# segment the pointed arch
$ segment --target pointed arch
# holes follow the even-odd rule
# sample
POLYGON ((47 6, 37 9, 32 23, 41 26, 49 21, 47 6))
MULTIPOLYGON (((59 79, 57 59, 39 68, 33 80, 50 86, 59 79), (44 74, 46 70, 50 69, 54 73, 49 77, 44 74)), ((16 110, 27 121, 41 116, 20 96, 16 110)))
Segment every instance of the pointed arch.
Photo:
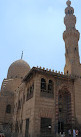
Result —
POLYGON ((64 86, 59 90, 58 95, 58 114, 59 112, 58 121, 58 132, 63 131, 61 132, 66 132, 66 129, 67 131, 70 127, 71 129, 72 121, 72 116, 71 101, 71 94, 66 86, 64 86))

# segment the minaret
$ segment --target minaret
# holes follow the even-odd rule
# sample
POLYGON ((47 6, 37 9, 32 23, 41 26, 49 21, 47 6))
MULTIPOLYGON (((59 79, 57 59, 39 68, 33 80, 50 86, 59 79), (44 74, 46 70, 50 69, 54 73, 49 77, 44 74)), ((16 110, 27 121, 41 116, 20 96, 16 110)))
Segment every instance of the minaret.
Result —
POLYGON ((66 14, 64 19, 64 23, 66 27, 66 29, 63 34, 63 38, 65 42, 65 46, 66 52, 65 54, 66 62, 64 70, 64 73, 70 75, 70 74, 73 75, 79 75, 78 71, 79 73, 80 63, 79 58, 78 43, 80 35, 78 31, 78 29, 77 31, 75 26, 76 22, 76 18, 74 14, 74 9, 69 5, 71 5, 71 1, 69 0, 65 3, 67 4, 67 8, 65 10, 65 14, 66 14))

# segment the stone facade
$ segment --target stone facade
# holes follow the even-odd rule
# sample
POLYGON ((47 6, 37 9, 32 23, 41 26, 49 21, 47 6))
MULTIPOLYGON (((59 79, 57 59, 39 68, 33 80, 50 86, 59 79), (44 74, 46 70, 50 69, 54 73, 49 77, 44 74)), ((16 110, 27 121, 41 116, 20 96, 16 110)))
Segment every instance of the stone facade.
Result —
MULTIPOLYGON (((59 92, 62 92, 66 94, 66 92, 71 95, 71 101, 69 102, 71 106, 71 118, 72 118, 70 122, 72 122, 74 125, 75 114, 74 97, 74 79, 71 77, 61 74, 53 72, 39 68, 32 68, 29 74, 24 79, 21 87, 19 91, 18 89, 18 94, 14 94, 16 95, 15 99, 15 103, 14 118, 15 122, 21 123, 22 119, 23 120, 22 124, 23 128, 23 135, 25 135, 26 123, 26 119, 30 118, 29 119, 30 121, 29 128, 29 132, 30 136, 39 136, 41 133, 41 118, 50 118, 51 120, 51 127, 52 127, 51 131, 52 135, 55 134, 56 130, 58 133, 58 129, 56 129, 58 125, 59 114, 58 105, 58 100, 59 92), (27 101, 27 97, 29 86, 30 88, 33 83, 34 85, 33 96, 29 95, 31 96, 27 101), (24 104, 22 101, 20 109, 18 111, 18 107, 16 104, 18 103, 18 99, 19 100, 22 100, 23 94, 25 95, 25 99, 24 104), (44 92, 44 89, 41 89, 41 80, 42 78, 45 79, 46 83, 46 88, 44 92), (49 90, 48 87, 50 79, 52 82, 53 86, 52 90, 49 90), (23 88, 24 86, 24 90, 20 90, 23 88), (25 121, 23 119, 24 117, 25 121)), ((19 125, 19 129, 20 131, 20 127, 19 125)), ((69 112, 68 113, 69 115, 69 112)))
POLYGON ((29 66, 24 60, 19 60, 13 63, 9 68, 7 78, 3 80, 3 81, 0 94, 0 132, 4 132, 7 136, 7 132, 12 133, 19 137, 21 136, 24 137, 48 137, 46 136, 52 137, 60 133, 60 132, 64 132, 67 134, 68 129, 72 129, 75 128, 79 129, 79 133, 80 132, 81 124, 81 92, 80 93, 81 85, 81 65, 79 60, 78 43, 79 37, 80 35, 78 31, 75 27, 76 19, 75 15, 74 14, 74 9, 70 6, 72 1, 68 0, 67 3, 67 8, 65 9, 65 13, 66 15, 64 19, 64 22, 66 26, 66 29, 63 34, 63 38, 65 42, 65 46, 66 52, 65 54, 66 62, 64 70, 64 74, 56 71, 57 72, 43 68, 33 67, 31 70, 29 66))

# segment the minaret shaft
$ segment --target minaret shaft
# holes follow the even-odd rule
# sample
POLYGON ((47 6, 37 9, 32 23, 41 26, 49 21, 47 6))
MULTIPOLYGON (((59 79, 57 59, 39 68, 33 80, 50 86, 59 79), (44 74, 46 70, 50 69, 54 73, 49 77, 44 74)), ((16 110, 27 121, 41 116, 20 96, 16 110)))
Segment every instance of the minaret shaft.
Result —
POLYGON ((79 57, 78 45, 79 37, 80 33, 79 35, 78 29, 77 31, 75 27, 76 22, 76 18, 74 14, 73 16, 74 10, 70 5, 71 5, 71 1, 69 0, 67 2, 67 6, 69 6, 65 9, 65 13, 66 15, 64 19, 64 23, 66 27, 66 29, 63 34, 63 38, 65 42, 65 46, 66 52, 65 54, 66 62, 65 66, 64 71, 65 74, 78 75, 78 73, 77 69, 78 69, 80 64, 79 57))

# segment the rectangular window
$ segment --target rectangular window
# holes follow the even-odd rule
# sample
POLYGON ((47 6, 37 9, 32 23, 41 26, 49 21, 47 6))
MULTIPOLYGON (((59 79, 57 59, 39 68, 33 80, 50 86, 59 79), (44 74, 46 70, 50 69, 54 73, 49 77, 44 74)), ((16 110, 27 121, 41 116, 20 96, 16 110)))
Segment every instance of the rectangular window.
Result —
POLYGON ((40 130, 42 135, 46 135, 51 134, 51 129, 52 127, 51 123, 52 125, 51 120, 52 122, 51 118, 41 118, 41 130, 40 130))
POLYGON ((26 119, 26 126, 25 133, 25 137, 29 137, 29 119, 26 119))
POLYGON ((27 93, 26 100, 27 101, 33 97, 34 88, 34 84, 31 85, 33 86, 31 86, 27 89, 27 93))

